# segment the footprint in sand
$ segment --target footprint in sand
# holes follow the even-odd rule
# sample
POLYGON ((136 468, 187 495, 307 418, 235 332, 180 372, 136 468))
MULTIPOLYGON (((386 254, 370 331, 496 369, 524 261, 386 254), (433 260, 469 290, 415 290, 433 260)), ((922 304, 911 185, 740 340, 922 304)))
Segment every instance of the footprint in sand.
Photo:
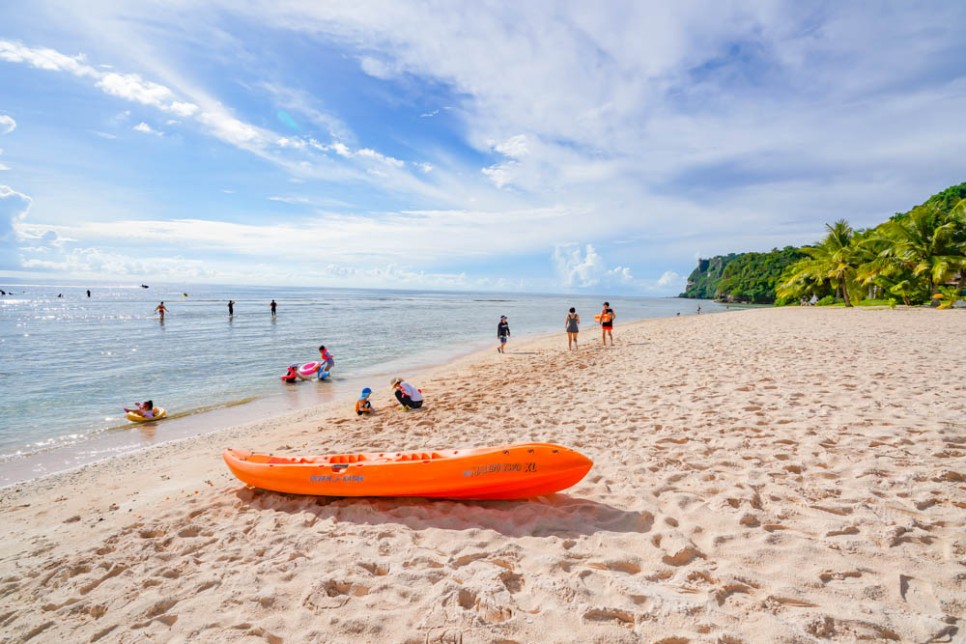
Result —
POLYGON ((905 602, 918 612, 926 614, 935 614, 941 612, 941 607, 940 603, 933 592, 931 584, 927 582, 908 575, 899 574, 899 587, 900 595, 905 602))

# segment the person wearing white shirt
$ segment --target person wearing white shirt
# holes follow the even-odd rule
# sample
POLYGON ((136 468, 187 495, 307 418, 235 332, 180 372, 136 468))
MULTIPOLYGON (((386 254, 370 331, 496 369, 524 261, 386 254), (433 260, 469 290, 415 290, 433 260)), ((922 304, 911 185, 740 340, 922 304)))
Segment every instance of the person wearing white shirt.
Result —
POLYGON ((403 407, 404 410, 415 409, 421 407, 424 401, 421 391, 401 378, 397 377, 392 379, 391 384, 394 390, 394 394, 396 398, 403 407))

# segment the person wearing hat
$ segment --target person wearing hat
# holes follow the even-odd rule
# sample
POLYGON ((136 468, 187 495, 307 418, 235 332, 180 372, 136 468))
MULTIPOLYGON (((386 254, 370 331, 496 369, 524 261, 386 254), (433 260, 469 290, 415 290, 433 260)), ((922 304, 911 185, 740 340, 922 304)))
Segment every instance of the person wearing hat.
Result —
POLYGON ((506 315, 502 315, 499 323, 498 324, 497 333, 500 343, 498 347, 498 352, 504 353, 505 346, 510 332, 506 315))
POLYGON ((396 398, 402 406, 404 410, 415 409, 421 407, 424 401, 421 391, 399 377, 392 378, 391 385, 394 390, 394 394, 396 398))
POLYGON ((606 346, 608 337, 610 337, 611 344, 613 347, 614 342, 612 334, 613 328, 613 323, 616 316, 613 310, 610 306, 609 302, 604 302, 599 318, 602 330, 602 340, 604 345, 606 346))
POLYGON ((370 402, 369 397, 372 392, 372 388, 367 387, 362 390, 361 394, 356 403, 355 410, 358 416, 373 414, 375 411, 370 402))

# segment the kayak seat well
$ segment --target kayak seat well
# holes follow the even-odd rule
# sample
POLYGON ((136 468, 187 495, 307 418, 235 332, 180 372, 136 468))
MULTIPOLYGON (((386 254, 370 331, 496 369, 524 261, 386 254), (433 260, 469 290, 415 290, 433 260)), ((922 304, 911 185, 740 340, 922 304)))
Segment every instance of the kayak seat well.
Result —
POLYGON ((301 464, 314 463, 315 459, 311 458, 297 457, 270 456, 265 462, 270 465, 281 464, 301 464))
POLYGON ((347 455, 341 454, 339 455, 333 455, 328 458, 328 462, 331 464, 339 464, 354 463, 367 460, 364 454, 351 454, 347 455))
POLYGON ((423 453, 401 454, 397 456, 395 460, 398 462, 409 461, 430 460, 443 458, 443 456, 435 452, 430 453, 423 453))

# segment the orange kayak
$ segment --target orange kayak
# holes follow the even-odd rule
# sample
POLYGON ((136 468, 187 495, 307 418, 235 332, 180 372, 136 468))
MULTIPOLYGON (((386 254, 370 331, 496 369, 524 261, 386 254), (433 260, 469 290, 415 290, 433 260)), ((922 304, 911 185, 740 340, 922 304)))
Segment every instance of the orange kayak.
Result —
POLYGON ((587 474, 593 464, 590 459, 568 448, 548 443, 526 443, 499 447, 415 452, 337 454, 308 457, 281 456, 230 449, 223 451, 224 460, 235 476, 248 485, 277 492, 324 496, 363 496, 420 497, 476 500, 519 499, 554 493, 576 484, 587 474))

